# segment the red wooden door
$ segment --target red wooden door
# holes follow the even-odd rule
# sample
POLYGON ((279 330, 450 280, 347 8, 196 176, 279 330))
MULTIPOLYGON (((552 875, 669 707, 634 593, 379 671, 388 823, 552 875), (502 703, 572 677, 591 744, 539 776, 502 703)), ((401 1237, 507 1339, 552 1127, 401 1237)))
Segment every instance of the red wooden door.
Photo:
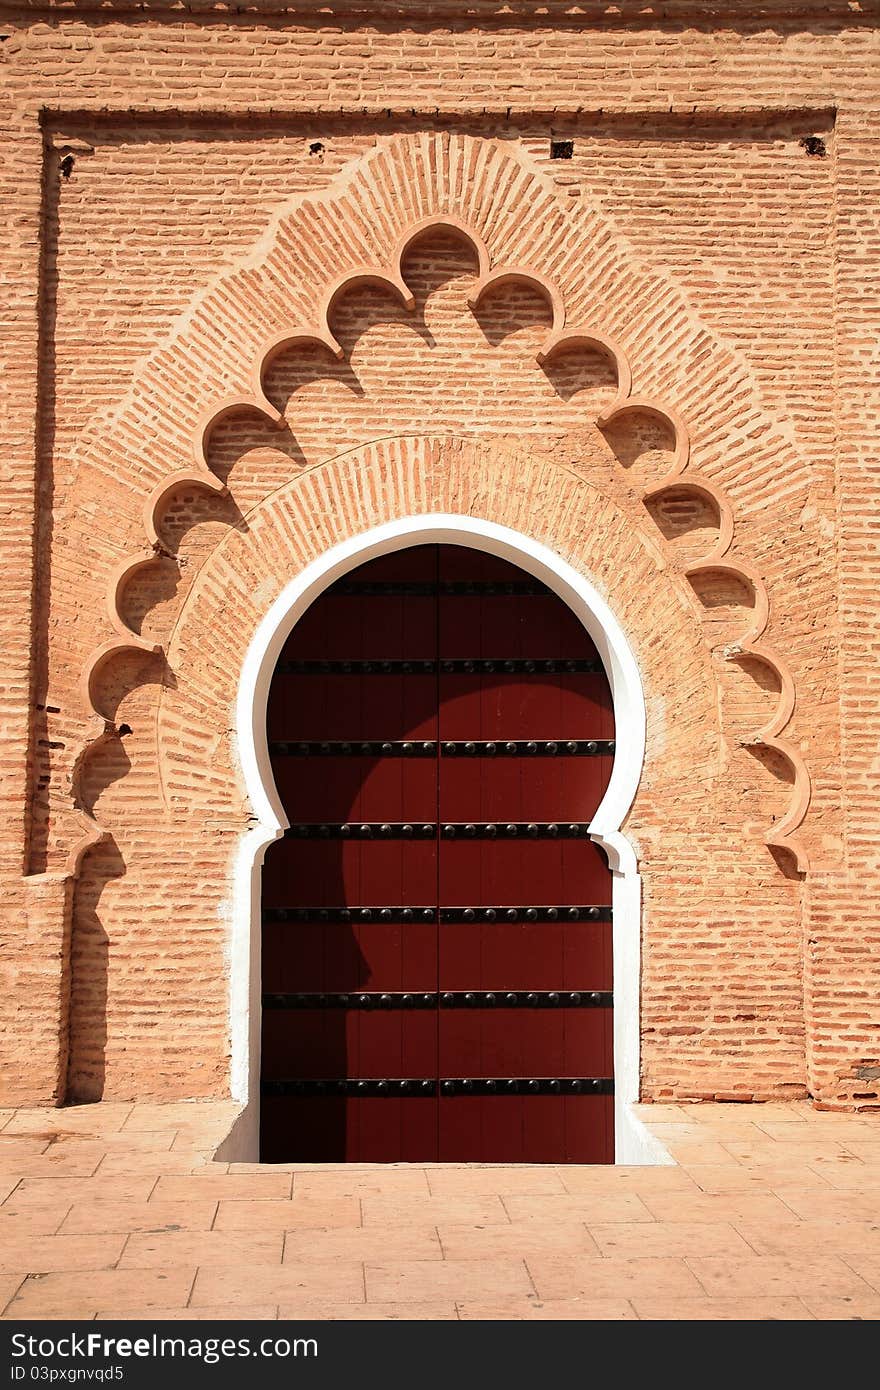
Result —
POLYGON ((262 1156, 263 1160, 613 1162, 611 880, 607 864, 586 831, 610 778, 614 731, 609 688, 594 646, 565 603, 506 561, 465 548, 423 545, 368 563, 326 592, 297 624, 280 658, 269 697, 269 752, 291 830, 267 852, 263 876, 262 1156))

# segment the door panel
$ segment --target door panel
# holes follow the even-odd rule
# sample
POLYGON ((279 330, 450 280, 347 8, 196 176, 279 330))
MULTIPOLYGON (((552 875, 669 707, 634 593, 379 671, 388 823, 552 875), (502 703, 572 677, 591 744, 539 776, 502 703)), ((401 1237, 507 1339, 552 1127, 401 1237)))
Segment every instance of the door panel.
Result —
POLYGON ((610 692, 594 646, 571 610, 524 572, 498 558, 465 548, 423 546, 381 557, 344 577, 311 606, 285 643, 269 695, 268 732, 276 784, 292 830, 268 850, 263 875, 263 1156, 265 1160, 604 1162, 613 1160, 610 872, 585 832, 611 776, 614 730, 610 692))

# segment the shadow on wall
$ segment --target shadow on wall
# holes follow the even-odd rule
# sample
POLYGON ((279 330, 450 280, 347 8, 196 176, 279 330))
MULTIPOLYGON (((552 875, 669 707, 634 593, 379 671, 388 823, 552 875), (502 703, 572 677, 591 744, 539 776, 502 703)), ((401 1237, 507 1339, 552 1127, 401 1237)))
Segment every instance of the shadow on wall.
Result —
POLYGON ((109 834, 88 856, 76 888, 73 910, 74 922, 71 957, 70 1044, 66 1101, 97 1101, 103 1099, 107 1034, 107 1006, 110 940, 101 918, 101 897, 108 883, 125 875, 126 866, 115 840, 109 834))

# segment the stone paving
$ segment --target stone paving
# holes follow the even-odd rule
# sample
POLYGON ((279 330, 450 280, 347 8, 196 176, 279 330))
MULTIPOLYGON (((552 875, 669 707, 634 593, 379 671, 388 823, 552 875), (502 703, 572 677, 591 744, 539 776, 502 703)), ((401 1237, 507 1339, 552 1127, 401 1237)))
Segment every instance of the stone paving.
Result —
POLYGON ((237 1112, 231 1105, 193 1102, 167 1105, 96 1104, 71 1109, 0 1110, 0 1299, 7 1319, 108 1318, 289 1319, 875 1319, 880 1317, 880 1115, 816 1113, 806 1104, 644 1106, 638 1112, 676 1160, 667 1167, 260 1165, 212 1161, 237 1112))

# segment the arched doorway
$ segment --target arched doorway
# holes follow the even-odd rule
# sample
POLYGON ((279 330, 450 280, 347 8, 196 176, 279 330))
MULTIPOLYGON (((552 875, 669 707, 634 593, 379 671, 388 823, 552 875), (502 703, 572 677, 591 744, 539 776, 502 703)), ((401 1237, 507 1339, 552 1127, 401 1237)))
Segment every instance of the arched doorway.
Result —
POLYGON ((265 854, 262 900, 262 1156, 263 1160, 611 1162, 614 1157, 614 1056, 611 870, 589 832, 611 778, 614 749, 613 698, 600 654, 573 610, 546 585, 505 558, 468 547, 433 543, 390 552, 347 572, 307 609, 282 648, 268 692, 268 749, 275 786, 289 829, 265 854))

